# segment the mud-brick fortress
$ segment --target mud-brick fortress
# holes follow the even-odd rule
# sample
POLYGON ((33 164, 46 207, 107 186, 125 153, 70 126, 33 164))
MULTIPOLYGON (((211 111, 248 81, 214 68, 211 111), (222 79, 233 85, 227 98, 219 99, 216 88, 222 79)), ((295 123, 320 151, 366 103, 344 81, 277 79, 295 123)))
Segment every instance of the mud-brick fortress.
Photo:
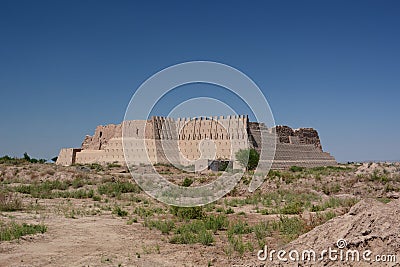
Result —
POLYGON ((65 165, 95 163, 105 164, 109 163, 130 164, 137 165, 145 163, 171 163, 185 165, 195 165, 196 161, 213 159, 235 161, 234 156, 237 151, 241 149, 254 148, 259 151, 261 150, 261 131, 265 130, 276 135, 276 149, 272 167, 278 169, 295 166, 311 167, 337 165, 336 160, 328 152, 323 152, 318 132, 312 128, 293 129, 287 126, 277 126, 268 130, 263 123, 249 121, 248 116, 240 115, 241 116, 186 118, 175 119, 163 117, 153 117, 148 120, 129 120, 117 125, 113 124, 97 127, 93 136, 86 136, 80 148, 61 148, 56 164, 65 165))

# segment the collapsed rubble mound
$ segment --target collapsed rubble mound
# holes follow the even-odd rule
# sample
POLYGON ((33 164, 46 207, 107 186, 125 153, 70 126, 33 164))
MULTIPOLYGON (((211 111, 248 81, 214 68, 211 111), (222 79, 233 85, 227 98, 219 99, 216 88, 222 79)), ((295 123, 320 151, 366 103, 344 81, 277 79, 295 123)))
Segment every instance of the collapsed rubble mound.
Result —
POLYGON ((357 171, 354 173, 357 175, 370 175, 375 173, 376 174, 383 174, 391 176, 400 174, 400 163, 396 162, 392 163, 380 162, 381 163, 371 162, 366 162, 357 168, 357 171))
POLYGON ((313 266, 398 266, 400 259, 400 200, 396 200, 387 204, 371 199, 361 201, 350 209, 348 213, 333 219, 324 224, 317 227, 287 245, 284 249, 286 251, 295 250, 299 252, 312 249, 316 252, 316 261, 301 261, 301 255, 299 262, 290 261, 290 259, 285 263, 280 262, 280 265, 313 266), (338 248, 338 240, 345 240, 340 245, 348 244, 343 249, 344 256, 348 250, 357 250, 360 255, 360 261, 355 262, 350 255, 348 260, 340 261, 340 253, 337 260, 330 260, 327 255, 320 261, 320 252, 331 248, 340 251, 338 248), (375 262, 375 255, 396 255, 396 262, 375 262), (369 249, 372 253, 369 257, 371 261, 366 261, 362 259, 362 253, 369 249))

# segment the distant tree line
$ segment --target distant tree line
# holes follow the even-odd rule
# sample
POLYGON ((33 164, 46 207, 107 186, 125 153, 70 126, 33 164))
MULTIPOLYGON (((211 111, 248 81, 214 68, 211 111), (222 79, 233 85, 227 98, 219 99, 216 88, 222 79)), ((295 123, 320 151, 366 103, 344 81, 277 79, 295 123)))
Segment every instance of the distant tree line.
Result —
POLYGON ((34 163, 44 163, 48 160, 44 159, 38 159, 30 157, 25 151, 22 158, 12 157, 6 155, 2 157, 0 157, 0 164, 4 163, 15 164, 27 162, 34 163))

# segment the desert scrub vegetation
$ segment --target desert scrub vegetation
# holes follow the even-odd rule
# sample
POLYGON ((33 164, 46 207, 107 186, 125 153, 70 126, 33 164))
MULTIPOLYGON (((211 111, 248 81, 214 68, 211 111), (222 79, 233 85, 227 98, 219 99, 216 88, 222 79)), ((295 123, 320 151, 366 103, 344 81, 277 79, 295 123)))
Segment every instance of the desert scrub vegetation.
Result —
POLYGON ((73 166, 78 169, 82 171, 89 172, 92 170, 92 171, 96 172, 100 172, 104 171, 104 166, 100 164, 96 163, 86 164, 76 163, 71 166, 73 166))
POLYGON ((369 181, 375 182, 379 182, 385 184, 390 180, 390 179, 387 174, 388 173, 377 171, 379 170, 375 170, 370 174, 369 179, 369 181))
POLYGON ((203 217, 179 223, 172 219, 159 219, 157 220, 145 219, 143 225, 151 229, 155 228, 159 230, 163 234, 170 234, 172 231, 172 235, 169 239, 169 243, 180 244, 192 244, 197 243, 205 245, 210 245, 214 243, 214 239, 213 235, 220 231, 228 229, 229 225, 229 219, 224 215, 209 215, 203 217))
POLYGON ((124 210, 119 206, 115 206, 113 210, 112 214, 114 214, 120 217, 126 217, 128 215, 128 211, 124 210))
POLYGON ((244 222, 239 220, 239 221, 231 223, 229 225, 227 232, 228 237, 237 234, 247 234, 252 232, 253 230, 253 228, 249 226, 247 222, 244 222))
POLYGON ((307 227, 306 228, 307 225, 305 221, 297 217, 280 216, 279 220, 277 221, 273 221, 271 224, 271 228, 273 231, 277 231, 281 233, 284 238, 285 238, 287 243, 295 239, 306 231, 307 227))
POLYGON ((79 174, 75 175, 74 179, 70 181, 71 180, 67 180, 66 183, 70 186, 71 186, 76 189, 79 188, 83 187, 86 185, 92 185, 93 183, 90 179, 88 175, 82 174, 79 174))
MULTIPOLYGON (((63 202, 57 204, 54 208, 54 212, 57 214, 64 215, 65 218, 75 219, 79 217, 88 216, 92 216, 101 214, 101 210, 105 210, 103 206, 95 205, 94 206, 90 205, 89 206, 83 205, 78 207, 73 204, 69 199, 65 200, 61 201, 63 202)), ((111 207, 107 210, 111 211, 111 207)))
POLYGON ((98 186, 97 190, 100 195, 106 195, 110 197, 117 197, 121 196, 122 193, 140 193, 141 191, 140 187, 136 184, 129 182, 115 181, 117 182, 107 182, 98 186))
POLYGON ((183 207, 171 206, 170 209, 170 213, 176 216, 181 219, 186 220, 195 219, 199 219, 203 217, 204 217, 205 214, 203 208, 201 207, 183 207))
POLYGON ((281 215, 278 220, 264 220, 252 225, 245 221, 241 220, 229 220, 226 214, 204 214, 200 217, 193 219, 187 219, 182 221, 182 217, 175 217, 167 219, 152 219, 147 216, 142 224, 150 229, 156 229, 165 235, 170 235, 169 242, 175 244, 192 244, 196 243, 208 246, 214 244, 216 237, 224 233, 228 241, 229 246, 225 252, 230 254, 235 253, 242 255, 247 251, 253 251, 255 247, 263 247, 266 242, 266 238, 274 236, 284 243, 288 243, 304 233, 336 216, 335 212, 327 212, 323 213, 309 214, 307 218, 300 216, 291 216, 281 215))
POLYGON ((235 207, 247 205, 254 205, 260 212, 260 206, 263 211, 267 214, 276 214, 282 212, 286 214, 298 214, 304 209, 311 207, 311 202, 320 200, 320 196, 312 192, 299 192, 287 190, 280 189, 275 191, 264 193, 258 192, 254 194, 250 195, 245 198, 241 198, 225 199, 224 202, 226 206, 230 206, 235 207))
POLYGON ((205 245, 210 245, 214 242, 214 238, 211 231, 207 229, 206 225, 203 220, 194 220, 183 224, 177 227, 174 231, 174 235, 170 238, 169 242, 175 244, 190 244, 199 243, 205 245))
POLYGON ((341 165, 336 166, 330 166, 322 167, 306 168, 297 166, 293 166, 286 170, 270 170, 268 176, 270 179, 274 179, 278 178, 285 182, 286 184, 290 184, 301 178, 314 178, 318 180, 321 179, 321 176, 336 176, 345 173, 349 173, 355 170, 355 168, 351 166, 341 165))
POLYGON ((70 185, 70 181, 62 181, 58 180, 50 181, 48 180, 40 183, 35 181, 33 184, 24 185, 18 185, 12 188, 13 192, 18 192, 23 194, 27 194, 35 198, 51 199, 54 198, 76 198, 80 199, 85 198, 92 198, 94 195, 94 189, 83 189, 83 188, 75 190, 71 190, 67 191, 70 185))
POLYGON ((329 199, 325 201, 320 204, 312 205, 310 211, 315 212, 323 211, 329 208, 335 208, 340 207, 349 208, 356 204, 359 201, 355 198, 342 198, 344 199, 334 197, 330 197, 329 199))
POLYGON ((143 223, 144 226, 150 228, 148 229, 152 229, 154 228, 160 230, 162 234, 168 234, 175 228, 175 224, 174 221, 170 220, 155 220, 145 219, 143 223))
POLYGON ((247 250, 250 252, 254 250, 254 248, 251 242, 248 241, 246 242, 243 241, 243 237, 242 235, 236 236, 233 235, 228 237, 229 246, 226 251, 228 251, 227 254, 231 254, 232 252, 230 251, 234 251, 237 252, 241 257, 247 250))
POLYGON ((122 166, 116 162, 112 162, 114 163, 108 163, 107 166, 108 169, 114 168, 118 168, 122 166))
POLYGON ((183 181, 182 184, 183 187, 190 187, 188 186, 192 185, 193 181, 193 179, 189 178, 186 177, 183 181))
POLYGON ((328 183, 322 186, 322 190, 326 195, 330 195, 335 194, 339 192, 340 192, 341 188, 340 184, 336 183, 332 184, 328 183))
POLYGON ((69 186, 68 182, 58 180, 52 181, 46 180, 48 181, 40 182, 35 182, 31 184, 24 184, 18 185, 12 188, 14 192, 18 192, 24 194, 28 194, 36 198, 53 198, 51 194, 53 190, 67 190, 69 186))
POLYGON ((7 222, 0 221, 0 241, 8 241, 16 239, 18 239, 23 236, 28 235, 30 235, 38 233, 44 233, 48 230, 46 226, 42 224, 38 224, 36 225, 23 223, 21 224, 15 222, 11 222, 5 223, 7 222))
POLYGON ((158 207, 139 206, 138 206, 133 210, 133 214, 137 215, 141 218, 143 219, 146 218, 151 217, 156 214, 164 214, 164 210, 162 208, 158 207))
POLYGON ((0 191, 0 211, 15 211, 22 210, 23 208, 22 200, 15 194, 13 193, 8 192, 0 191))

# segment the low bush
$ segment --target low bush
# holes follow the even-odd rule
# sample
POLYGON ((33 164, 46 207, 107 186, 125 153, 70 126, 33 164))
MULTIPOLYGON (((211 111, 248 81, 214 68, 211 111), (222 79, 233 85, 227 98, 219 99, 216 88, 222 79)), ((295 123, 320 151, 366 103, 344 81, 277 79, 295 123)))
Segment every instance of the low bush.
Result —
POLYGON ((144 222, 144 226, 145 226, 151 229, 154 228, 155 228, 161 231, 162 234, 167 234, 175 228, 175 223, 171 220, 147 220, 147 218, 144 222))
POLYGON ((227 229, 229 225, 229 221, 227 217, 223 215, 209 215, 203 219, 205 226, 207 230, 212 230, 214 233, 218 231, 219 230, 223 230, 227 229))
POLYGON ((108 196, 113 197, 119 196, 123 193, 138 193, 141 191, 140 187, 136 184, 129 182, 122 182, 118 181, 116 182, 106 182, 106 183, 99 186, 97 190, 100 195, 104 194, 108 196))
POLYGON ((111 213, 115 214, 120 217, 124 217, 128 215, 128 212, 124 210, 120 207, 119 206, 115 206, 113 212, 111 213))
POLYGON ((170 211, 170 213, 182 219, 188 220, 193 219, 199 219, 203 218, 204 214, 203 208, 201 207, 183 207, 171 206, 170 211))
POLYGON ((292 202, 288 203, 280 209, 280 213, 283 214, 301 214, 303 211, 303 203, 295 201, 296 202, 292 202))
POLYGON ((20 198, 15 194, 7 192, 4 192, 0 191, 0 211, 13 211, 22 210, 23 208, 22 202, 20 198))
POLYGON ((193 182, 194 181, 190 178, 185 178, 182 184, 183 187, 189 187, 193 182))
POLYGON ((227 229, 228 236, 231 236, 237 234, 247 234, 252 232, 253 230, 253 228, 249 226, 247 222, 239 221, 238 222, 230 224, 228 230, 227 229))
POLYGON ((286 237, 289 241, 293 240, 305 232, 307 228, 307 224, 302 220, 297 217, 293 217, 281 216, 279 220, 280 221, 275 221, 271 223, 272 229, 279 232, 286 237))
POLYGON ((195 220, 188 223, 182 225, 175 229, 174 234, 170 239, 169 243, 182 244, 188 244, 199 243, 205 245, 211 245, 214 241, 214 239, 211 231, 207 230, 206 224, 201 220, 195 220))
POLYGON ((290 171, 295 172, 300 172, 304 170, 306 168, 302 167, 296 166, 291 166, 289 169, 290 171))
POLYGON ((24 224, 19 224, 14 222, 10 223, 6 223, 0 222, 0 241, 9 241, 14 239, 18 239, 22 236, 34 234, 39 233, 44 233, 47 231, 47 227, 45 225, 41 224, 35 225, 23 223, 24 224))

